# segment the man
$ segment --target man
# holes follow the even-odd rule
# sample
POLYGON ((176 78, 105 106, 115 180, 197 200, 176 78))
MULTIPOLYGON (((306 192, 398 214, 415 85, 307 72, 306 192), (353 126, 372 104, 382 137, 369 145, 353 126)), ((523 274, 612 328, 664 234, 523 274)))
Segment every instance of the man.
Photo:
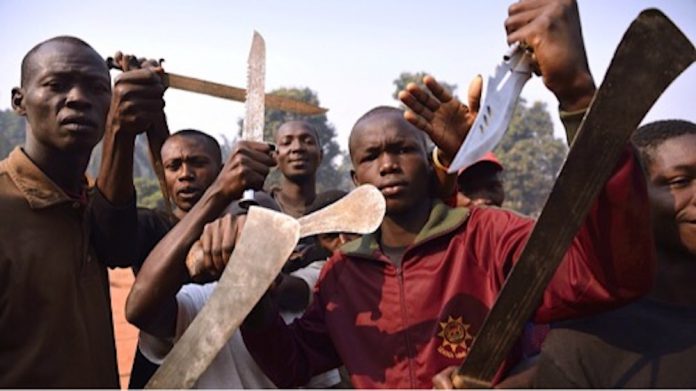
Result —
POLYGON ((619 309, 592 317, 563 323, 552 329, 543 347, 535 380, 535 387, 547 388, 696 388, 696 374, 692 369, 696 355, 696 287, 693 283, 696 278, 696 124, 686 121, 668 120, 651 123, 639 128, 633 136, 633 143, 639 149, 647 182, 658 263, 658 271, 653 289, 647 297, 619 309))
POLYGON ((457 206, 494 206, 501 207, 505 197, 503 186, 500 174, 503 170, 503 166, 497 158, 492 152, 487 152, 483 157, 473 164, 461 170, 457 178, 458 187, 457 202, 457 206))
MULTIPOLYGON (((172 134, 162 145, 161 153, 165 176, 165 183, 171 196, 171 202, 174 207, 173 213, 168 213, 163 211, 143 208, 138 208, 138 222, 136 258, 133 263, 134 272, 137 273, 152 249, 195 204, 215 179, 222 168, 222 158, 219 144, 214 138, 203 132, 193 129, 185 129, 172 134)), ((143 356, 139 347, 136 351, 130 378, 129 388, 143 388, 158 366, 143 356)))
MULTIPOLYGON (((450 162, 475 117, 481 83, 470 96, 470 109, 454 100, 431 77, 425 81, 434 98, 411 86, 402 100, 413 110, 405 116, 419 126, 412 126, 398 109, 381 107, 368 111, 354 126, 349 143, 355 182, 376 184, 386 199, 387 212, 379 232, 347 244, 324 266, 312 303, 302 318, 288 327, 278 318, 273 303, 264 296, 242 326, 242 334, 252 356, 279 387, 301 385, 310 375, 344 364, 357 388, 431 388, 433 376, 446 367, 461 363, 513 264, 518 258, 535 222, 508 211, 494 208, 452 209, 432 199, 424 138, 420 128, 426 131, 438 147, 440 165, 450 162)), ((631 152, 627 149, 544 295, 533 320, 541 323, 606 309, 644 294, 651 279, 652 261, 649 252, 644 184, 631 152)), ((584 53, 576 4, 569 1, 517 3, 511 7, 508 40, 525 40, 532 46, 547 87, 557 96, 562 109, 571 111, 586 107, 595 91, 584 53), (525 18, 517 17, 522 8, 525 18)), ((498 379, 519 359, 521 351, 514 351, 498 373, 498 379)))
MULTIPOLYGON (((330 195, 324 193, 316 194, 316 174, 323 157, 323 152, 316 129, 309 121, 293 120, 284 123, 278 128, 275 135, 277 167, 281 174, 280 186, 271 190, 270 194, 279 206, 282 212, 296 218, 302 217, 322 199, 330 195)), ((302 239, 277 280, 272 292, 285 320, 290 321, 302 314, 309 303, 310 293, 318 278, 321 266, 330 253, 324 250, 318 244, 315 237, 302 239)), ((340 382, 338 370, 316 375, 304 386, 310 388, 329 388, 340 382)))
MULTIPOLYGON (((127 301, 126 318, 142 330, 139 347, 144 356, 152 362, 161 363, 174 342, 180 337, 207 301, 215 287, 215 282, 203 285, 191 284, 185 265, 185 257, 194 240, 218 225, 217 221, 207 224, 222 214, 232 201, 240 197, 245 188, 260 189, 270 168, 275 164, 270 146, 262 143, 238 142, 222 170, 219 146, 213 138, 198 131, 186 130, 169 136, 162 148, 162 154, 166 183, 176 207, 174 213, 179 220, 174 226, 174 221, 164 228, 152 230, 151 236, 138 234, 149 242, 141 248, 146 256, 127 301)), ((247 352, 239 334, 233 336, 196 384, 197 388, 274 388, 273 384, 256 365, 247 352)), ((215 270, 211 277, 218 277, 223 268, 216 269, 229 255, 211 251, 217 243, 201 240, 208 269, 215 270)), ((157 222, 150 211, 153 224, 146 223, 142 226, 146 230, 166 224, 157 222)), ((257 199, 262 205, 273 201, 267 196, 257 199)), ((145 383, 150 374, 139 383, 145 383)), ((228 232, 235 237, 237 232, 228 232)))
POLYGON ((323 157, 323 151, 320 144, 317 130, 307 121, 294 120, 283 123, 276 131, 275 140, 277 151, 276 156, 279 170, 282 174, 279 187, 270 190, 270 194, 276 201, 283 212, 296 218, 303 216, 306 212, 308 206, 312 204, 317 195, 316 188, 316 173, 323 157))
POLYGON ((12 108, 28 121, 25 145, 15 149, 8 158, 0 162, 0 212, 5 222, 0 227, 0 388, 119 388, 106 266, 129 266, 133 255, 131 250, 135 231, 135 200, 132 175, 133 144, 136 134, 154 126, 164 117, 162 95, 165 89, 158 75, 151 69, 123 73, 116 81, 112 92, 109 72, 101 56, 84 41, 74 37, 60 36, 41 42, 29 51, 22 61, 21 86, 12 90, 12 108), (104 135, 102 167, 94 188, 89 188, 84 174, 93 148, 104 135))

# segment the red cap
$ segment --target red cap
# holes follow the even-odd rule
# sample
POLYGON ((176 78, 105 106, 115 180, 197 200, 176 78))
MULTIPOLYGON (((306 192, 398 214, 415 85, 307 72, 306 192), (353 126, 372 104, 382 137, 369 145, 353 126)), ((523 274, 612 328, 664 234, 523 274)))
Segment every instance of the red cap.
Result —
POLYGON ((492 164, 496 166, 499 170, 503 170, 504 168, 500 162, 497 157, 493 152, 489 151, 484 154, 481 158, 474 163, 464 168, 459 171, 458 175, 460 175, 469 168, 474 166, 475 165, 480 163, 487 162, 492 164))

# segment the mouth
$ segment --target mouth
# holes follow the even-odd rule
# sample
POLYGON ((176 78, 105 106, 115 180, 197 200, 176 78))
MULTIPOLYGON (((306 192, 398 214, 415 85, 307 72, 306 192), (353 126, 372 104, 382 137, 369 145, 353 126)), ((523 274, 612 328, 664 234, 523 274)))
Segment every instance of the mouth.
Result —
POLYGON ((186 200, 194 199, 195 198, 200 194, 200 190, 198 188, 192 187, 186 187, 176 191, 176 195, 180 198, 186 200))
POLYGON ((73 130, 89 130, 94 129, 98 126, 95 122, 83 116, 68 116, 60 120, 60 125, 66 128, 73 130))
POLYGON ((382 193, 386 197, 395 196, 401 193, 406 190, 407 183, 402 181, 389 182, 381 185, 377 187, 382 193))

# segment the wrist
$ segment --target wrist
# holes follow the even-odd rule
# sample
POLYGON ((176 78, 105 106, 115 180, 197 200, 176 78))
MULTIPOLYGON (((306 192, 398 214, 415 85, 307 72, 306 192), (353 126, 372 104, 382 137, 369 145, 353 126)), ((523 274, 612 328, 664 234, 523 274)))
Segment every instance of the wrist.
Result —
POLYGON ((451 161, 450 158, 443 156, 444 155, 440 149, 435 145, 432 152, 432 161, 435 168, 440 170, 444 172, 448 172, 451 161))
POLYGON ((589 72, 582 72, 575 77, 572 82, 568 83, 564 88, 560 88, 554 92, 559 102, 560 109, 567 112, 572 112, 587 108, 590 104, 596 91, 596 87, 593 78, 589 72))

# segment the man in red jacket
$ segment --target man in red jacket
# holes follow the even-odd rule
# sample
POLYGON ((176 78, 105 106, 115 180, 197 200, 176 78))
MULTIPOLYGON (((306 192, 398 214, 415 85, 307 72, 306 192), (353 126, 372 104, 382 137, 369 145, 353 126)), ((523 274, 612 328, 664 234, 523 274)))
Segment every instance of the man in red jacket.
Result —
MULTIPOLYGON (((387 212, 379 231, 345 245, 324 266, 311 304, 303 317, 287 327, 278 316, 271 299, 263 298, 241 328, 248 350, 279 388, 304 384, 311 375, 344 364, 357 388, 431 388, 434 374, 463 360, 513 265, 517 260, 534 225, 532 220, 498 208, 451 208, 432 198, 428 178, 430 172, 422 128, 438 146, 438 165, 449 163, 474 119, 480 95, 480 83, 470 90, 469 108, 451 97, 431 77, 425 80, 434 97, 427 97, 412 85, 400 97, 414 111, 404 114, 396 108, 381 107, 371 110, 355 123, 349 143, 356 184, 371 183, 379 188, 387 201, 387 212)), ((542 323, 604 310, 640 296, 649 289, 654 265, 644 180, 631 150, 628 146, 572 244, 542 300, 533 320, 542 323)), ((533 47, 545 84, 558 97, 561 110, 575 112, 588 106, 595 89, 586 61, 576 4, 571 1, 514 3, 506 24, 511 42, 524 40, 533 47)), ((498 381, 522 354, 518 347, 499 371, 498 381)))

